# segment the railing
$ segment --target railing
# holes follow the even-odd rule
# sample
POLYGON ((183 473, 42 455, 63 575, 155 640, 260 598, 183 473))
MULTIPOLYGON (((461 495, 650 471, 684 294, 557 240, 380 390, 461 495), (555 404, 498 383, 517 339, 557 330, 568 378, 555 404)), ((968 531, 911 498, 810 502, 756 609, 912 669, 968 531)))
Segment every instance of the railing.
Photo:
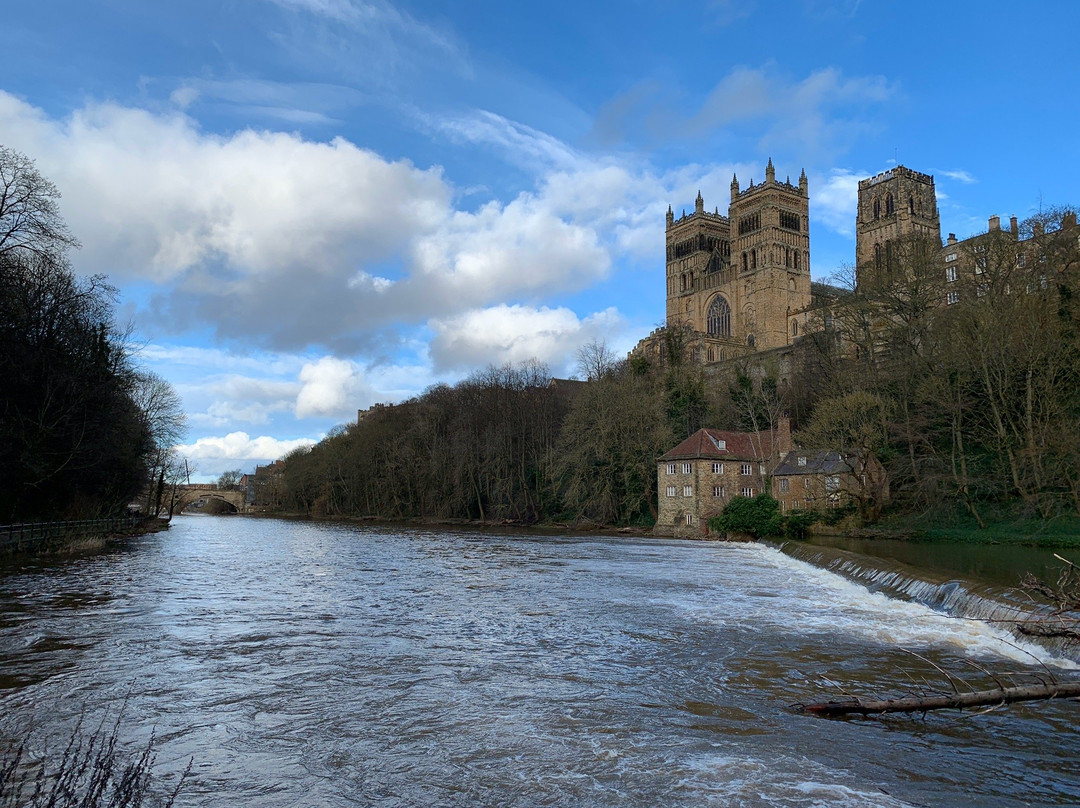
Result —
POLYGON ((40 522, 0 525, 0 554, 22 552, 35 552, 47 548, 52 544, 87 536, 102 536, 108 533, 130 528, 139 522, 141 517, 133 515, 106 519, 64 521, 58 522, 40 522))

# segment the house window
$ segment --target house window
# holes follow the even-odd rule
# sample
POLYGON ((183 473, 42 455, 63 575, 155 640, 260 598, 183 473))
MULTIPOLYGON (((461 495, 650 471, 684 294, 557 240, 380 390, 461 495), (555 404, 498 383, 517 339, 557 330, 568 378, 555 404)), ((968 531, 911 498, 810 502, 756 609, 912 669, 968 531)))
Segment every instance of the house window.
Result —
POLYGON ((759 467, 759 473, 764 476, 768 472, 766 471, 766 467, 764 464, 760 464, 759 467))
POLYGON ((667 486, 666 492, 668 497, 676 497, 676 486, 667 486))
POLYGON ((797 465, 801 467, 805 467, 807 463, 807 458, 804 456, 799 456, 797 459, 797 465))
POLYGON ((1021 267, 1025 267, 1027 262, 1026 261, 1026 253, 1019 253, 1017 256, 1016 266, 1021 267))
POLYGON ((839 490, 840 486, 840 479, 838 475, 831 475, 826 477, 825 482, 825 489, 829 492, 834 492, 839 490))
POLYGON ((676 473, 676 463, 671 463, 667 465, 667 474, 671 475, 676 473))
POLYGON ((798 322, 793 319, 791 327, 792 335, 793 337, 798 336, 798 322))
POLYGON ((712 465, 712 472, 715 474, 723 474, 724 470, 723 463, 714 462, 712 465))
POLYGON ((755 495, 755 489, 751 487, 743 487, 742 490, 742 496, 746 498, 753 498, 755 495))
POLYGON ((689 485, 683 486, 683 497, 693 497, 693 486, 689 485))
POLYGON ((976 288, 977 297, 981 297, 986 295, 988 291, 988 284, 984 283, 979 283, 976 288))
POLYGON ((693 526, 693 518, 692 514, 686 514, 685 517, 685 524, 689 526, 693 526))
POLYGON ((752 474, 752 465, 748 463, 742 463, 740 469, 740 475, 748 475, 752 474))
POLYGON ((713 498, 724 498, 724 486, 713 486, 713 498))
POLYGON ((974 271, 976 275, 980 275, 984 273, 986 269, 987 265, 987 259, 984 257, 980 257, 975 259, 975 267, 974 271))
POLYGON ((955 282, 957 279, 957 271, 956 267, 947 267, 946 272, 946 278, 947 282, 955 282))
POLYGON ((954 252, 945 255, 945 262, 948 263, 956 261, 958 258, 958 253, 954 252))
POLYGON ((951 291, 947 293, 946 300, 949 305, 955 304, 959 302, 959 292, 955 291, 951 291))
POLYGON ((786 478, 780 478, 778 482, 778 489, 780 493, 788 493, 789 489, 789 480, 786 478))
POLYGON ((726 450, 726 440, 717 440, 716 445, 719 450, 726 450))
POLYGON ((684 474, 689 474, 692 470, 692 463, 682 463, 682 470, 684 474))

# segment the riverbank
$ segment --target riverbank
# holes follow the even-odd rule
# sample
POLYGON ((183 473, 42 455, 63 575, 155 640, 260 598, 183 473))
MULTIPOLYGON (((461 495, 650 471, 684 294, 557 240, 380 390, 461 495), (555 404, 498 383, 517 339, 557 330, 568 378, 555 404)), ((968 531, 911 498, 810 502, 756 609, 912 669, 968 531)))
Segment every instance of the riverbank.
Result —
POLYGON ((898 514, 886 516, 878 524, 860 530, 857 534, 870 538, 900 539, 914 541, 993 545, 1005 545, 1065 549, 1080 549, 1080 516, 1066 514, 1049 519, 1030 518, 1009 513, 991 513, 984 516, 985 527, 981 527, 970 514, 929 512, 920 514, 898 514))
POLYGON ((169 529, 170 522, 154 517, 147 517, 131 523, 124 523, 120 520, 89 520, 80 522, 41 523, 26 525, 8 526, 2 529, 8 533, 0 546, 0 561, 30 557, 49 556, 68 556, 98 553, 117 543, 136 537, 169 529), (97 521, 104 526, 100 529, 94 528, 97 521))

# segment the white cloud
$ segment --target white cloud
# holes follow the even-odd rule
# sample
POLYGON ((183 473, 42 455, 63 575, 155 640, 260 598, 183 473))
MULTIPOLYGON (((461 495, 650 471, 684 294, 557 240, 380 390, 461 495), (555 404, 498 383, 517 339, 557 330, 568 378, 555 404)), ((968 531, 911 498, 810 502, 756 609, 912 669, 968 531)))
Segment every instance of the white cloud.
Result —
POLYGON ((430 323, 436 335, 431 343, 432 362, 438 368, 474 368, 489 364, 517 363, 534 358, 549 365, 554 372, 566 372, 578 347, 592 340, 608 338, 624 324, 615 308, 606 309, 582 320, 568 308, 554 308, 499 305, 430 323))
POLYGON ((854 237, 859 181, 869 175, 864 172, 854 172, 848 169, 834 169, 827 177, 820 179, 815 178, 815 186, 810 189, 811 221, 820 222, 837 233, 850 237, 854 237))
POLYGON ((237 463, 252 465, 256 463, 267 463, 282 457, 297 448, 314 445, 318 440, 307 438, 302 438, 291 440, 281 440, 267 436, 250 437, 246 432, 236 431, 221 437, 202 437, 192 444, 177 446, 178 451, 192 460, 199 461, 199 471, 204 474, 211 473, 211 469, 225 469, 233 467, 237 463), (216 461, 229 461, 224 464, 216 461))
MULTIPOLYGON (((228 136, 204 134, 190 117, 179 113, 159 114, 112 104, 90 105, 58 121, 9 94, 0 92, 0 128, 7 144, 36 158, 42 171, 64 189, 63 213, 85 246, 75 257, 77 269, 154 282, 159 291, 151 305, 156 327, 183 330, 211 325, 221 337, 291 352, 321 345, 341 356, 395 338, 395 328, 500 302, 583 289, 609 274, 613 254, 639 250, 657 238, 662 218, 658 180, 649 173, 584 161, 569 162, 557 178, 506 202, 492 201, 471 212, 453 209, 454 193, 437 166, 423 170, 404 160, 392 162, 339 138, 315 143, 294 134, 247 130, 228 136)), ((503 122, 528 142, 545 142, 546 135, 503 122)), ((540 151, 574 154, 549 138, 540 151)))
POLYGON ((318 416, 340 417, 353 414, 358 409, 370 405, 375 399, 375 393, 364 378, 361 368, 353 361, 326 356, 312 363, 305 364, 299 375, 301 386, 296 398, 295 413, 298 418, 318 416))
POLYGON ((941 171, 940 174, 950 179, 966 184, 972 184, 977 182, 976 178, 972 176, 969 172, 962 170, 953 170, 951 171, 941 171))

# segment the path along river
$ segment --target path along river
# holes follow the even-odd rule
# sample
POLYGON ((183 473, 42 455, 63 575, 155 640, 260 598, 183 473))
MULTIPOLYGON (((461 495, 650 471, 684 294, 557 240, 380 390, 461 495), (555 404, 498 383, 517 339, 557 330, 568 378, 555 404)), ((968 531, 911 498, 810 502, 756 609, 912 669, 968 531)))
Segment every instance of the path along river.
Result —
POLYGON ((1080 804, 1080 705, 1068 702, 1018 706, 984 715, 933 714, 923 718, 824 720, 793 714, 787 704, 839 696, 841 688, 869 695, 900 695, 916 690, 910 677, 942 678, 908 649, 947 669, 964 670, 970 661, 998 671, 1049 669, 1068 676, 1070 664, 975 621, 945 615, 915 601, 891 597, 772 547, 607 537, 545 536, 359 527, 239 518, 183 516, 166 533, 148 536, 107 554, 58 562, 34 562, 0 571, 0 742, 21 736, 33 725, 37 746, 60 746, 82 711, 96 717, 128 697, 123 741, 136 747, 156 727, 159 779, 166 784, 194 756, 194 768, 177 806, 992 806, 1080 804))

